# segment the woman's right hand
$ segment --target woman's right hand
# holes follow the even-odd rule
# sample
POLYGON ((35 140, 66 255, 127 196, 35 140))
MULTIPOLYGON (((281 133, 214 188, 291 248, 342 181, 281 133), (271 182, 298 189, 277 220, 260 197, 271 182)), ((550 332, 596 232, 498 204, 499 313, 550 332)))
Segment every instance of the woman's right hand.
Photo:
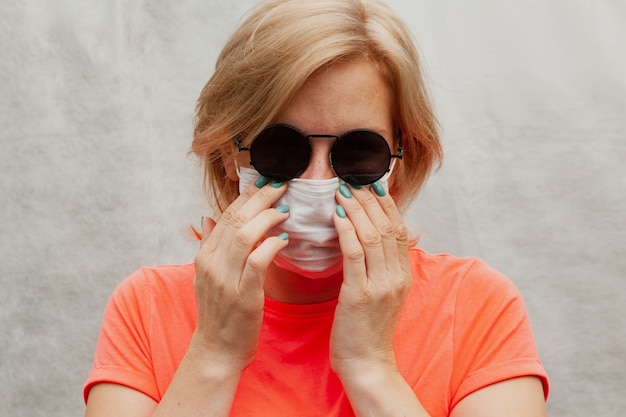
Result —
POLYGON ((216 223, 211 218, 203 218, 201 247, 195 258, 195 278, 194 282, 198 313, 198 321, 188 352, 204 362, 227 367, 226 372, 240 372, 251 363, 257 349, 263 316, 265 271, 277 253, 287 245, 286 237, 273 236, 262 240, 271 228, 289 217, 286 207, 270 208, 286 191, 286 184, 274 183, 266 185, 267 181, 261 179, 255 184, 250 184, 243 192, 224 212, 216 223))

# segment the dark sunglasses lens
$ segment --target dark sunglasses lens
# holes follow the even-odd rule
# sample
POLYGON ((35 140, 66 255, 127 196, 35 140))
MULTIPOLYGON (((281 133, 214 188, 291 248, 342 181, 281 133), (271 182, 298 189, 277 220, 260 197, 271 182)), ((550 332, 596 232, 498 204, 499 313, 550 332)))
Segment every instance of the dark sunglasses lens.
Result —
POLYGON ((268 179, 279 181, 287 181, 300 175, 306 168, 309 162, 310 150, 310 145, 307 139, 305 138, 296 130, 287 126, 276 125, 268 127, 257 136, 251 145, 250 154, 252 164, 257 171, 268 179))
POLYGON ((387 171, 389 167, 391 158, 389 147, 386 140, 378 134, 371 131, 364 130, 350 132, 335 142, 332 150, 331 157, 333 168, 337 175, 345 181, 352 184, 359 185, 365 185, 373 183, 382 177, 387 171))

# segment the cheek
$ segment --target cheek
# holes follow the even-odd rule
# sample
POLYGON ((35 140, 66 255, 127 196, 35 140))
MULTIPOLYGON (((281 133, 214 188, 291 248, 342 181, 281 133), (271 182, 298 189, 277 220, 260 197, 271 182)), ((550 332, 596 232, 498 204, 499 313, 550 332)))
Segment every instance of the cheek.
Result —
POLYGON ((242 151, 244 152, 238 152, 236 156, 235 157, 236 164, 240 167, 253 168, 253 167, 250 162, 250 153, 246 151, 242 151))

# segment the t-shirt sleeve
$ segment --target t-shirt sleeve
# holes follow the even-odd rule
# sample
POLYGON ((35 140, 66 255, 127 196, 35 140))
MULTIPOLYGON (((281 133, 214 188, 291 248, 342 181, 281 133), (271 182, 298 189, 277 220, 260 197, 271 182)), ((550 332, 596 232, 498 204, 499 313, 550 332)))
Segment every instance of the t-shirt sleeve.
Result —
POLYGON ((454 372, 452 376, 451 409, 467 395, 489 385, 516 377, 527 376, 538 376, 542 381, 546 398, 548 394, 548 378, 539 358, 527 310, 520 293, 511 281, 482 261, 476 261, 468 271, 460 286, 454 314, 454 372))
POLYGON ((158 396, 158 391, 153 372, 150 344, 151 292, 148 280, 143 270, 139 270, 120 283, 113 293, 106 307, 95 353, 93 368, 89 374, 83 390, 84 398, 86 403, 91 388, 97 384, 106 382, 119 384, 132 388, 145 394, 156 400, 158 396))

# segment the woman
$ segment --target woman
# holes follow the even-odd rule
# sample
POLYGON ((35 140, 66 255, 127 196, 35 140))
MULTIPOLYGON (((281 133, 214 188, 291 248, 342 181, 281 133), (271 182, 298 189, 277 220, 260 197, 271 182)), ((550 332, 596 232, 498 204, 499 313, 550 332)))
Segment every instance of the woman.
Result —
POLYGON ((436 124, 421 78, 417 53, 406 28, 389 9, 374 0, 275 0, 261 4, 231 37, 218 60, 215 72, 199 96, 193 150, 205 163, 206 183, 220 212, 219 220, 203 219, 201 247, 192 265, 143 268, 120 284, 107 307, 92 371, 85 386, 88 416, 389 416, 544 416, 548 381, 537 354, 525 307, 515 287, 505 278, 479 260, 427 254, 411 246, 401 215, 441 156, 436 124))

